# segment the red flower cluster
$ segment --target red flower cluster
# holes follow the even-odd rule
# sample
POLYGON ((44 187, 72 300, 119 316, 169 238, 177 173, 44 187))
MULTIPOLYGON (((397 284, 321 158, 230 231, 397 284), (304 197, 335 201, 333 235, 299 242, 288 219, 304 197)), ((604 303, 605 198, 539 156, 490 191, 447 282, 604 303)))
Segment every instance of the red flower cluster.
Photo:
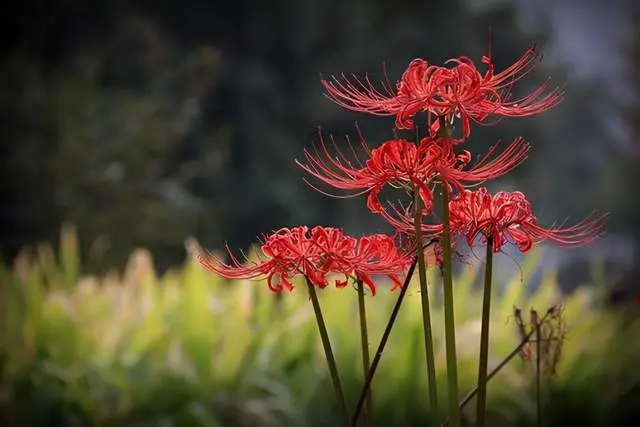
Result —
MULTIPOLYGON (((327 274, 339 273, 363 281, 375 295, 376 287, 371 278, 372 275, 385 275, 392 279, 398 288, 402 285, 396 276, 404 273, 411 261, 409 255, 398 250, 392 238, 386 235, 376 234, 358 239, 345 235, 340 229, 329 227, 301 227, 283 228, 266 237, 261 246, 261 252, 269 259, 242 263, 228 250, 232 264, 225 264, 219 257, 200 249, 196 253, 196 257, 204 267, 228 279, 267 279, 268 288, 276 293, 285 290, 293 290, 292 278, 301 275, 305 277, 313 284, 322 288, 328 286, 327 274)), ((335 282, 337 287, 345 287, 348 280, 340 280, 335 282)))
MULTIPOLYGON (((305 150, 307 164, 297 163, 306 171, 319 180, 337 189, 352 190, 358 195, 368 193, 367 205, 371 211, 382 216, 399 232, 409 234, 414 232, 415 210, 390 203, 385 209, 379 198, 381 189, 387 185, 410 191, 417 189, 422 202, 421 219, 433 210, 433 184, 442 184, 443 191, 454 192, 449 205, 450 229, 454 238, 465 237, 470 245, 478 234, 491 238, 497 253, 507 241, 516 244, 524 252, 534 244, 547 239, 566 246, 585 245, 604 231, 604 217, 590 217, 571 227, 554 227, 547 229, 538 225, 528 202, 520 192, 491 195, 483 187, 474 193, 466 188, 503 176, 521 163, 530 153, 530 145, 519 137, 498 155, 494 156, 495 147, 471 167, 472 154, 467 151, 455 150, 470 134, 470 120, 484 124, 490 116, 529 116, 551 108, 561 100, 563 93, 558 87, 545 95, 546 84, 520 99, 510 98, 512 85, 531 71, 540 54, 532 47, 515 64, 496 74, 490 57, 483 57, 482 62, 487 65, 486 74, 481 74, 469 58, 461 57, 447 61, 444 66, 435 66, 421 59, 412 60, 393 92, 387 84, 384 91, 376 89, 368 79, 351 81, 346 78, 323 82, 328 97, 345 108, 377 115, 395 115, 397 129, 413 128, 413 117, 420 112, 426 112, 439 118, 431 128, 431 135, 415 143, 404 140, 391 140, 372 150, 363 142, 369 156, 365 162, 358 161, 358 167, 354 167, 341 152, 330 153, 324 145, 312 155, 305 150), (441 125, 451 123, 457 116, 462 122, 463 134, 461 139, 442 137, 437 131, 441 125)), ((444 228, 444 224, 421 224, 422 232, 429 237, 437 236, 444 228)))
MULTIPOLYGON (((367 195, 367 205, 370 211, 381 216, 403 237, 409 237, 410 246, 399 248, 391 237, 378 234, 357 239, 344 235, 340 229, 325 227, 282 228, 264 239, 261 250, 268 259, 243 265, 229 252, 231 265, 212 255, 199 250, 198 256, 202 265, 227 278, 266 278, 272 291, 292 290, 292 277, 303 275, 316 286, 326 287, 328 273, 339 273, 361 280, 375 293, 376 288, 370 276, 387 275, 400 287, 397 277, 404 273, 415 253, 415 219, 419 219, 423 238, 438 238, 447 225, 454 241, 462 237, 471 245, 478 235, 491 239, 494 251, 499 252, 506 243, 514 243, 525 253, 532 245, 547 239, 566 246, 576 246, 588 243, 604 231, 603 217, 589 217, 573 226, 544 228, 538 225, 530 204, 521 192, 489 194, 483 187, 471 192, 468 188, 502 176, 517 167, 530 153, 530 144, 518 137, 498 155, 495 146, 472 164, 474 157, 470 152, 458 149, 470 134, 470 122, 487 123, 489 117, 528 116, 547 110, 561 101, 563 91, 557 88, 545 95, 546 84, 517 100, 510 97, 512 85, 530 72, 539 56, 535 48, 530 48, 519 60, 502 72, 496 74, 490 57, 482 58, 488 70, 482 75, 468 57, 460 57, 446 62, 444 67, 432 65, 421 59, 412 61, 393 91, 387 83, 384 91, 376 89, 368 79, 322 81, 328 97, 343 107, 376 115, 395 115, 397 129, 411 129, 415 114, 424 112, 437 117, 428 136, 415 142, 398 138, 388 140, 372 150, 361 137, 365 159, 349 158, 338 150, 329 150, 323 140, 312 151, 304 150, 305 162, 295 161, 305 171, 319 181, 336 189, 349 192, 345 197, 367 195), (421 218, 432 214, 435 187, 449 194, 449 224, 425 223, 421 218), (407 208, 399 203, 383 203, 379 197, 385 187, 398 188, 412 196, 407 208), (463 130, 461 139, 446 136, 451 132, 437 132, 440 126, 448 126, 458 118, 463 130), (416 211, 415 201, 421 202, 420 211, 416 211)), ((441 262, 442 254, 430 249, 429 260, 441 262)), ((335 282, 338 287, 346 287, 347 279, 335 282)))
MULTIPOLYGON (((512 117, 533 115, 544 111, 558 104, 563 96, 563 91, 557 87, 544 96, 547 86, 543 84, 529 94, 518 99, 511 99, 511 91, 513 84, 532 71, 539 56, 535 46, 526 51, 522 57, 511 66, 502 72, 495 74, 492 59, 488 56, 483 57, 482 61, 488 68, 483 76, 470 58, 464 56, 445 62, 452 67, 435 66, 422 59, 413 59, 393 92, 388 82, 382 90, 376 88, 366 76, 363 81, 356 78, 352 81, 343 76, 341 80, 333 77, 331 81, 322 80, 329 98, 344 108, 376 115, 396 115, 396 128, 401 129, 413 129, 413 117, 420 112, 429 112, 438 117, 461 117, 464 139, 470 135, 470 119, 481 124, 491 116, 508 116, 512 117)), ((437 131, 439 124, 437 120, 431 130, 437 131)))

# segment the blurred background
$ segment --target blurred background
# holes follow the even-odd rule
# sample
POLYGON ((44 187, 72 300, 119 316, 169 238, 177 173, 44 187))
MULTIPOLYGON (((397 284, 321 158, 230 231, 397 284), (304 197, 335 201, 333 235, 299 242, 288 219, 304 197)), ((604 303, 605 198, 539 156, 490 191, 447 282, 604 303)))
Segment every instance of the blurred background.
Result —
POLYGON ((640 235, 639 208, 634 187, 638 177, 638 13, 635 1, 465 0, 392 4, 380 1, 217 1, 187 0, 183 2, 57 1, 11 2, 1 67, 2 167, 2 255, 10 261, 25 244, 56 240, 63 222, 77 225, 89 269, 122 264, 134 246, 150 248, 161 271, 184 260, 184 237, 193 236, 209 247, 247 248, 261 233, 296 224, 337 224, 354 233, 388 230, 380 220, 367 212, 361 200, 332 200, 315 192, 303 182, 304 173, 292 162, 318 137, 317 127, 344 143, 344 135, 356 136, 356 121, 372 147, 392 136, 393 118, 372 118, 338 108, 324 97, 318 76, 351 72, 381 77, 384 64, 392 79, 398 79, 410 60, 419 56, 435 63, 465 54, 477 61, 486 51, 491 33, 498 71, 513 62, 535 41, 544 51, 543 63, 518 89, 525 91, 551 77, 553 83, 566 86, 566 100, 552 111, 533 118, 503 120, 498 126, 476 128, 471 141, 478 155, 492 143, 521 135, 533 143, 532 157, 495 188, 521 189, 528 194, 542 223, 579 219, 592 210, 611 212, 609 234, 596 245, 625 265, 631 262, 640 235))
MULTIPOLYGON (((607 235, 585 249, 570 251, 547 248, 534 265, 540 283, 549 269, 558 270, 557 284, 566 292, 593 280, 594 263, 599 263, 602 286, 611 286, 634 268, 640 243, 640 200, 636 186, 640 180, 640 8, 635 0, 465 0, 396 2, 372 0, 239 0, 228 2, 214 0, 150 1, 10 0, 3 7, 5 33, 0 68, 0 228, 0 246, 7 271, 4 280, 26 289, 25 283, 37 283, 45 289, 65 289, 74 301, 78 276, 133 268, 134 274, 140 261, 152 276, 181 267, 185 259, 185 239, 193 237, 206 247, 246 249, 262 234, 280 227, 304 224, 338 225, 353 233, 389 231, 387 225, 367 211, 361 199, 335 200, 315 192, 303 181, 304 173, 293 163, 318 137, 318 127, 344 145, 346 136, 357 138, 356 122, 371 147, 392 137, 393 118, 373 118, 341 109, 323 96, 319 75, 353 73, 382 78, 384 66, 395 81, 413 58, 420 57, 436 64, 464 54, 479 62, 491 38, 497 71, 509 66, 535 41, 544 52, 544 60, 517 89, 525 92, 551 77, 551 83, 566 87, 566 97, 558 107, 533 118, 507 119, 492 127, 475 127, 469 144, 478 155, 496 141, 522 136, 534 145, 529 159, 508 177, 492 184, 494 189, 526 191, 543 226, 558 221, 576 221, 592 211, 611 212, 607 235), (61 248, 60 264, 41 249, 35 264, 13 262, 21 251, 42 241, 61 248), (76 227, 78 241, 59 231, 65 223, 76 227), (136 247, 150 250, 141 257, 129 258, 136 247)), ((22 295, 14 323, 26 328, 24 321, 45 322, 29 304, 46 304, 44 297, 22 295)), ((19 339, 25 354, 39 354, 25 331, 19 339)), ((501 284, 523 268, 507 259, 501 284)), ((39 327, 31 325, 29 332, 42 339, 39 327)), ((637 288, 637 280, 627 280, 628 286, 637 288)))

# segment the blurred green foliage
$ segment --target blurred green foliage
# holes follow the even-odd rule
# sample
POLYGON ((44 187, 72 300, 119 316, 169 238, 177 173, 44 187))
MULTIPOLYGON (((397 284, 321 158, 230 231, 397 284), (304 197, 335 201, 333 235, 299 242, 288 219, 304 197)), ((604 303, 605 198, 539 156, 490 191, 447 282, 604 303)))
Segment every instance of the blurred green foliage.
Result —
MULTIPOLYGON (((158 278, 149 251, 136 250, 122 274, 112 272, 101 278, 81 276, 78 243, 72 229, 65 230, 58 252, 46 245, 20 256, 12 268, 4 267, 0 273, 1 308, 0 362, 1 372, 0 421, 6 426, 336 426, 340 421, 311 310, 302 286, 278 299, 261 282, 226 282, 191 262, 158 278)), ((567 331, 557 372, 546 392, 545 426, 624 426, 638 416, 640 379, 638 326, 635 322, 623 328, 618 316, 599 309, 591 287, 582 288, 563 300, 567 331)), ((373 384, 377 424, 383 426, 425 425, 435 415, 426 409, 425 367, 421 344, 421 314, 416 282, 410 290, 373 384)), ((514 277, 494 299, 490 369, 514 348, 519 341, 513 306, 544 312, 561 300, 554 273, 548 271, 539 289, 527 298, 525 286, 541 254, 533 252, 522 266, 522 276, 514 277)), ((353 402, 362 383, 355 289, 321 291, 321 300, 347 393, 353 402)), ((535 399, 532 367, 516 357, 489 383, 491 426, 535 426, 535 399)), ((475 385, 481 296, 474 285, 479 269, 471 266, 456 278, 456 318, 458 325, 461 389, 465 393, 475 385)), ((376 297, 367 299, 372 343, 376 344, 397 295, 382 289, 376 297)), ((438 274, 430 271, 438 374, 444 380, 443 327, 438 292, 438 274)), ((446 394, 444 381, 438 385, 446 394)))

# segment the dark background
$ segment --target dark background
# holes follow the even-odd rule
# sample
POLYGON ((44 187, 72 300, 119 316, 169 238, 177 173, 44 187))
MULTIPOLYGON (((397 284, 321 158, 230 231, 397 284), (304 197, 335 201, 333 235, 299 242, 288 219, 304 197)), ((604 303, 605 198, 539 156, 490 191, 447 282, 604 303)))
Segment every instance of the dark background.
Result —
MULTIPOLYGON (((12 1, 3 10, 5 33, 0 69, 1 246, 4 259, 9 262, 24 245, 56 240, 63 222, 77 225, 87 269, 99 270, 122 265, 134 247, 149 247, 160 270, 184 261, 184 238, 195 237, 208 247, 247 247, 261 234, 282 226, 304 224, 336 224, 354 233, 388 230, 383 222, 367 212, 362 199, 332 200, 309 189, 294 162, 317 136, 318 125, 344 143, 344 135, 356 136, 356 120, 372 147, 392 136, 393 118, 372 118, 343 110, 324 98, 318 75, 367 72, 381 78, 383 62, 395 80, 413 57, 421 57, 435 63, 466 54, 479 62, 491 36, 498 71, 512 63, 536 40, 546 53, 543 63, 520 88, 525 90, 551 76, 568 91, 564 102, 554 110, 529 119, 505 119, 498 126, 475 128, 468 145, 477 154, 499 139, 509 140, 520 134, 534 144, 533 154, 519 169, 493 188, 524 190, 529 196, 542 224, 565 219, 576 220, 594 210, 612 212, 608 235, 576 258, 606 255, 623 267, 631 265, 640 236, 640 206, 636 196, 640 165, 638 82, 640 58, 637 2, 629 1, 381 1, 290 0, 182 1, 62 0, 12 1)), ((582 280, 580 267, 574 280, 582 280)))

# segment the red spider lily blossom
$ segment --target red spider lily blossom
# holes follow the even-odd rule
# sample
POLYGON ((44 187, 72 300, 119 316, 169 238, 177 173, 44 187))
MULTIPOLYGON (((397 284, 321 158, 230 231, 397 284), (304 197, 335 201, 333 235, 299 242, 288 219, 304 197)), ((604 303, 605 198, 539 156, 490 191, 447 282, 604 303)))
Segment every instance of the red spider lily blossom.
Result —
MULTIPOLYGON (((374 234, 357 239, 343 235, 339 229, 333 228, 325 228, 315 227, 314 241, 324 255, 324 270, 328 272, 340 272, 348 276, 352 274, 369 287, 374 296, 376 292, 376 287, 370 276, 375 275, 384 275, 390 278, 394 284, 392 290, 402 286, 397 276, 404 273, 411 263, 411 251, 401 251, 397 248, 393 238, 384 234, 374 234)), ((347 285, 348 280, 336 281, 336 287, 343 287, 347 285)))
MULTIPOLYGON (((440 117, 461 117, 464 139, 470 135, 470 120, 480 123, 485 122, 489 116, 508 116, 512 117, 533 115, 551 108, 560 102, 563 96, 563 91, 557 87, 545 95, 547 84, 543 84, 527 95, 517 99, 511 98, 511 89, 514 83, 521 79, 533 69, 540 55, 535 46, 526 51, 521 58, 505 70, 496 74, 490 55, 483 57, 481 62, 487 65, 487 70, 483 76, 472 60, 465 56, 446 61, 447 67, 431 65, 423 59, 414 59, 403 74, 394 91, 387 80, 381 89, 377 89, 366 76, 362 81, 356 77, 351 80, 345 77, 322 81, 328 97, 339 105, 350 110, 379 115, 396 115, 396 128, 401 129, 413 129, 413 117, 420 112, 428 112, 440 117)), ((437 131, 439 124, 436 120, 431 131, 437 131)))
POLYGON ((412 261, 411 251, 400 251, 391 237, 383 234, 376 234, 360 238, 356 247, 351 253, 340 254, 346 262, 354 266, 354 275, 370 288, 373 296, 376 292, 376 287, 374 283, 371 279, 371 275, 385 275, 393 281, 394 285, 390 290, 394 290, 402 287, 402 283, 398 278, 398 276, 405 273, 412 261))
MULTIPOLYGON (((358 165, 354 167, 350 161, 337 149, 335 155, 331 153, 321 138, 320 145, 313 154, 307 150, 303 151, 308 164, 295 160, 301 168, 317 179, 335 188, 355 192, 345 197, 354 197, 368 193, 367 206, 374 213, 380 213, 383 209, 378 197, 385 185, 404 186, 412 184, 419 188, 419 192, 425 201, 425 211, 430 209, 431 194, 426 182, 430 173, 431 160, 440 153, 436 146, 431 146, 427 144, 417 144, 401 139, 396 139, 387 141, 377 148, 370 149, 361 138, 361 142, 369 158, 363 163, 356 157, 355 161, 358 165)), ((320 190, 315 189, 332 197, 339 197, 320 190)))
POLYGON ((227 264, 212 253, 197 249, 195 256, 202 266, 228 279, 252 279, 267 278, 267 283, 270 290, 277 292, 284 290, 293 290, 292 278, 299 275, 304 275, 314 284, 321 287, 327 287, 326 273, 316 266, 320 259, 321 253, 309 237, 309 228, 305 226, 290 228, 283 228, 266 237, 262 243, 261 248, 262 253, 270 259, 250 262, 244 265, 233 254, 229 248, 227 248, 231 263, 227 264), (276 284, 273 279, 278 279, 276 284))
POLYGON ((459 153, 454 152, 455 140, 450 138, 441 138, 437 139, 425 138, 422 143, 432 147, 429 151, 439 153, 432 156, 430 168, 431 178, 436 177, 441 181, 462 192, 465 185, 482 183, 503 176, 521 163, 528 155, 530 151, 530 145, 521 138, 517 138, 498 156, 491 158, 496 149, 497 145, 492 146, 486 154, 472 167, 468 168, 472 157, 470 153, 466 150, 459 153))
POLYGON ((535 217, 532 212, 530 203, 521 192, 499 192, 492 196, 484 187, 474 191, 466 190, 455 197, 449 204, 451 231, 465 237, 470 247, 477 235, 482 235, 486 241, 487 236, 492 238, 494 252, 499 252, 504 244, 509 243, 517 244, 521 252, 527 252, 533 245, 546 240, 550 240, 563 246, 574 247, 585 245, 595 239, 604 232, 604 216, 600 217, 590 216, 570 227, 552 227, 548 229, 539 226, 535 217))
MULTIPOLYGON (((301 227, 283 228, 264 238, 260 251, 268 258, 242 264, 227 247, 231 263, 226 265, 219 257, 201 249, 196 249, 195 255, 202 266, 228 279, 266 279, 270 290, 277 292, 293 290, 292 277, 304 276, 314 285, 323 288, 328 286, 327 275, 331 273, 342 273, 348 277, 354 275, 365 283, 375 295, 376 288, 370 276, 378 274, 387 276, 393 280, 397 287, 400 283, 396 276, 404 272, 410 263, 409 254, 399 251, 391 237, 383 235, 366 236, 359 239, 345 235, 340 229, 329 227, 301 227)), ((347 280, 336 280, 336 287, 345 287, 347 280)))
MULTIPOLYGON (((386 212, 379 199, 379 194, 386 185, 408 189, 412 186, 418 190, 424 206, 423 215, 428 214, 432 208, 433 196, 429 186, 435 178, 462 192, 464 185, 481 183, 499 177, 513 169, 527 157, 530 149, 529 144, 519 137, 513 141, 503 153, 491 159, 495 146, 471 168, 467 167, 471 161, 471 155, 468 151, 454 152, 455 140, 451 138, 434 138, 428 137, 422 139, 419 144, 400 139, 387 141, 377 148, 371 149, 361 140, 363 146, 369 157, 364 163, 356 157, 357 168, 337 149, 334 154, 330 153, 322 139, 314 154, 305 149, 306 164, 296 161, 301 168, 317 179, 337 189, 355 191, 349 197, 354 197, 368 193, 367 206, 372 212, 388 218, 390 214, 386 212)), ((325 194, 336 197, 337 196, 318 190, 325 194)))

